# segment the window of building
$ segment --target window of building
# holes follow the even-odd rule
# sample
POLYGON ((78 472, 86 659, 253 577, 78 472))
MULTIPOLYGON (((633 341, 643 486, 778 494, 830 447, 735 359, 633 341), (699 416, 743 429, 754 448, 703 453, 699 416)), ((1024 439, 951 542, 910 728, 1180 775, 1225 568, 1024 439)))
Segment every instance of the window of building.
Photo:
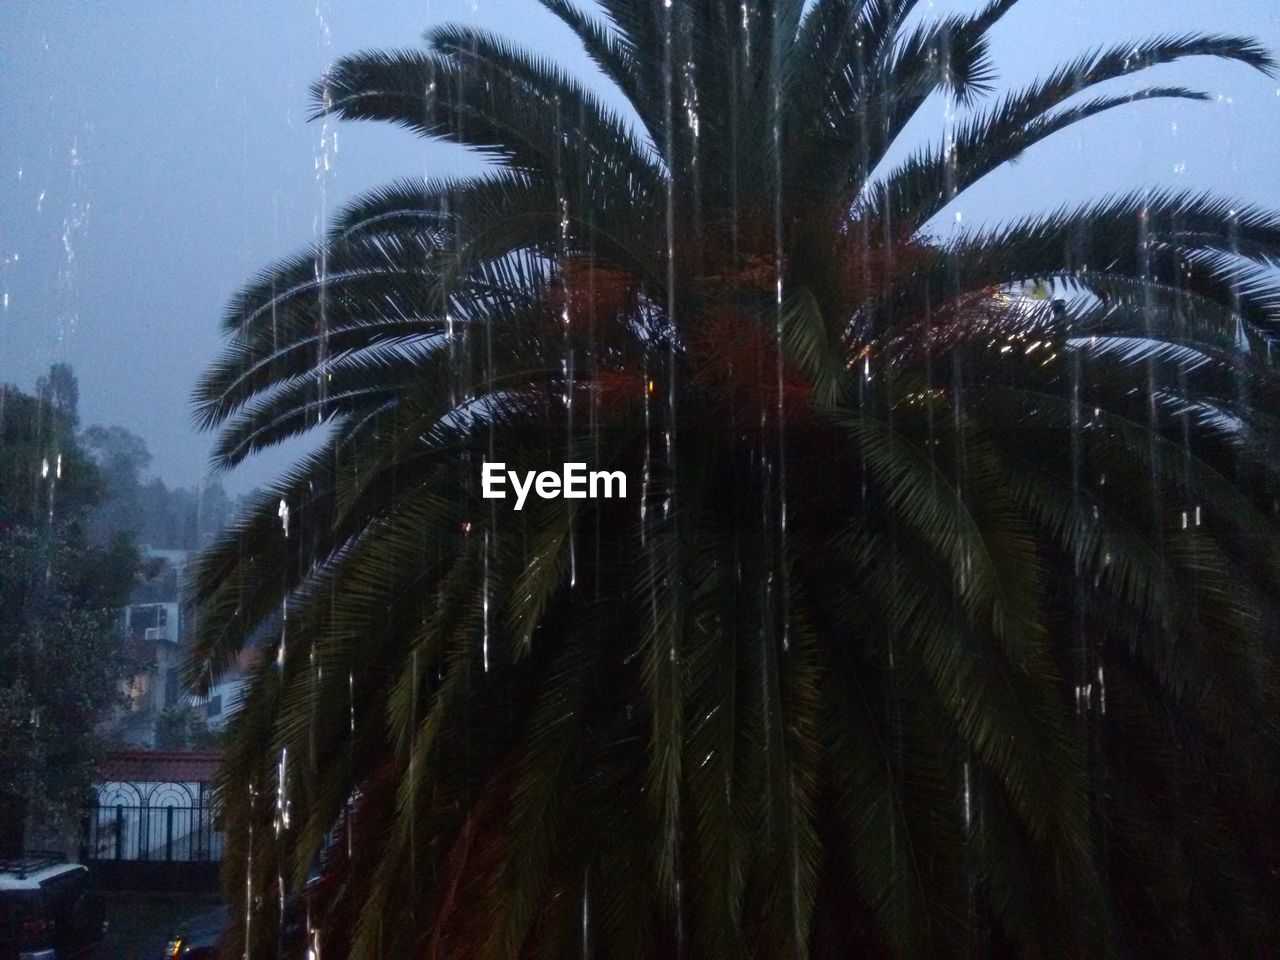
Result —
POLYGON ((166 707, 174 706, 178 701, 181 687, 180 680, 180 668, 169 668, 166 673, 165 694, 165 703, 166 707))

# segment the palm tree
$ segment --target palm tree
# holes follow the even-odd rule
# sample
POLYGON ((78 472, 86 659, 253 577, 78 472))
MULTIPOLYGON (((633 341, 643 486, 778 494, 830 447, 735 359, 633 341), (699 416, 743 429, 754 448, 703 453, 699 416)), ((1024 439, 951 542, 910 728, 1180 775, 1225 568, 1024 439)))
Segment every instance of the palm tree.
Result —
POLYGON ((264 628, 275 653, 254 677, 235 728, 222 786, 239 941, 255 958, 276 953, 281 915, 319 857, 326 866, 307 894, 308 937, 326 957, 1247 956, 1275 942, 1280 849, 1266 819, 1277 803, 1277 380, 1266 361, 1267 331, 1280 321, 1280 215, 1208 196, 1146 190, 983 230, 929 231, 934 215, 976 182, 1066 126, 1145 99, 1205 99, 1182 86, 1095 93, 1096 85, 1195 55, 1222 57, 1270 73, 1274 62, 1250 39, 1174 35, 1089 52, 1026 88, 993 99, 987 35, 1015 0, 915 26, 914 0, 600 0, 600 19, 563 0, 539 1, 571 28, 635 113, 626 119, 553 64, 471 28, 435 28, 424 49, 344 57, 314 89, 317 116, 386 121, 476 150, 493 164, 471 180, 402 180, 352 202, 320 245, 263 272, 229 306, 226 350, 197 387, 199 420, 220 430, 216 459, 225 468, 287 437, 318 430, 323 440, 200 561, 197 676, 208 681, 264 628), (480 468, 495 460, 520 473, 577 461, 629 477, 626 499, 483 499, 480 468), (908 120, 939 95, 961 111, 946 140, 881 173, 908 120))

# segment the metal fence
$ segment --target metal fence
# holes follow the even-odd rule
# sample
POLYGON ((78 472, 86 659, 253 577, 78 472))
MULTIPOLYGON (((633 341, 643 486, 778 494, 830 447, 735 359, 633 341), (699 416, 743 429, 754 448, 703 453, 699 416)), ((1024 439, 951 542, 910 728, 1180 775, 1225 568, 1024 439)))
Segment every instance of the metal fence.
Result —
POLYGON ((188 863, 221 861, 223 854, 223 835, 216 827, 214 810, 207 806, 148 806, 113 805, 91 807, 88 814, 86 850, 89 859, 97 861, 131 861, 188 863))

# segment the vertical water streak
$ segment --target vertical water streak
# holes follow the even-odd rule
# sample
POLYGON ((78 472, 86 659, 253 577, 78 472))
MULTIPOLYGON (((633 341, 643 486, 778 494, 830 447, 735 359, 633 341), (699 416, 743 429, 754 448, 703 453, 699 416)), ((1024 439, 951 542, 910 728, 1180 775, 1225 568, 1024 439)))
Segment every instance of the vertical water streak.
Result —
POLYGON ((490 571, 490 530, 486 529, 484 534, 483 549, 482 615, 482 660, 484 673, 488 673, 490 668, 490 571))
MULTIPOLYGON (((565 409, 566 425, 565 430, 566 462, 574 461, 574 412, 573 403, 575 388, 575 360, 572 337, 572 323, 571 304, 573 293, 570 282, 575 282, 570 267, 571 246, 570 235, 570 204, 565 185, 563 147, 567 138, 563 133, 562 105, 557 97, 555 106, 556 148, 555 154, 558 204, 560 217, 559 226, 559 250, 562 287, 561 324, 563 354, 561 358, 562 400, 565 409)), ((577 580, 577 558, 576 535, 571 521, 568 539, 570 578, 570 588, 575 587, 577 580)), ((570 516, 574 514, 572 505, 568 505, 570 516)))
POLYGON ((584 867, 583 876, 583 886, 581 908, 581 947, 583 960, 589 960, 591 955, 590 946, 591 941, 590 934, 590 866, 584 867))
MULTIPOLYGON (((675 488, 674 439, 676 408, 676 376, 678 343, 676 315, 675 224, 675 194, 678 173, 675 152, 676 126, 674 118, 674 71, 673 0, 662 0, 663 62, 664 158, 667 171, 664 210, 666 234, 666 283, 665 326, 667 341, 667 420, 665 426, 665 448, 666 496, 664 501, 663 518, 669 520, 675 488)), ((677 805, 674 828, 678 835, 663 838, 663 843, 669 845, 675 859, 675 892, 676 956, 683 956, 683 916, 682 893, 678 856, 680 812, 677 805)), ((678 658, 674 622, 668 640, 669 671, 675 671, 678 658)), ((646 487, 650 470, 648 446, 650 442, 646 428, 646 487)), ((678 537, 671 536, 672 550, 678 549, 678 537)), ((655 586, 658 582, 656 575, 651 575, 655 586)), ((656 624, 656 606, 653 612, 656 624)), ((646 421, 649 412, 646 404, 646 421)))
POLYGON ((772 59, 770 74, 772 91, 771 114, 771 145, 773 164, 773 215, 775 288, 774 295, 775 331, 775 372, 778 475, 777 488, 777 568, 779 572, 779 595, 783 651, 788 653, 790 646, 789 596, 789 576, 787 556, 787 487, 784 332, 784 250, 783 219, 785 198, 783 185, 782 108, 782 39, 778 17, 778 5, 771 6, 772 59))
POLYGON ((252 942, 253 886, 253 870, 254 836, 253 818, 256 804, 256 794, 253 781, 246 786, 250 800, 250 813, 247 830, 244 929, 244 943, 243 960, 252 960, 251 954, 252 942))

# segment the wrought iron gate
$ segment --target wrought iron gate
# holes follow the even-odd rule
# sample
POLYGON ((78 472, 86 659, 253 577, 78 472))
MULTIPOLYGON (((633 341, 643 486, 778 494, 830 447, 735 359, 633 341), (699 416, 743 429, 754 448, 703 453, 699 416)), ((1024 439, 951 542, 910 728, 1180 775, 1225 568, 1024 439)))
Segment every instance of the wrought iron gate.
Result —
POLYGON ((91 864, 105 886, 126 889, 210 889, 216 886, 218 868, 223 855, 223 836, 218 827, 217 811, 200 787, 194 790, 187 784, 136 784, 116 782, 100 786, 95 803, 87 812, 84 841, 84 859, 91 864))

